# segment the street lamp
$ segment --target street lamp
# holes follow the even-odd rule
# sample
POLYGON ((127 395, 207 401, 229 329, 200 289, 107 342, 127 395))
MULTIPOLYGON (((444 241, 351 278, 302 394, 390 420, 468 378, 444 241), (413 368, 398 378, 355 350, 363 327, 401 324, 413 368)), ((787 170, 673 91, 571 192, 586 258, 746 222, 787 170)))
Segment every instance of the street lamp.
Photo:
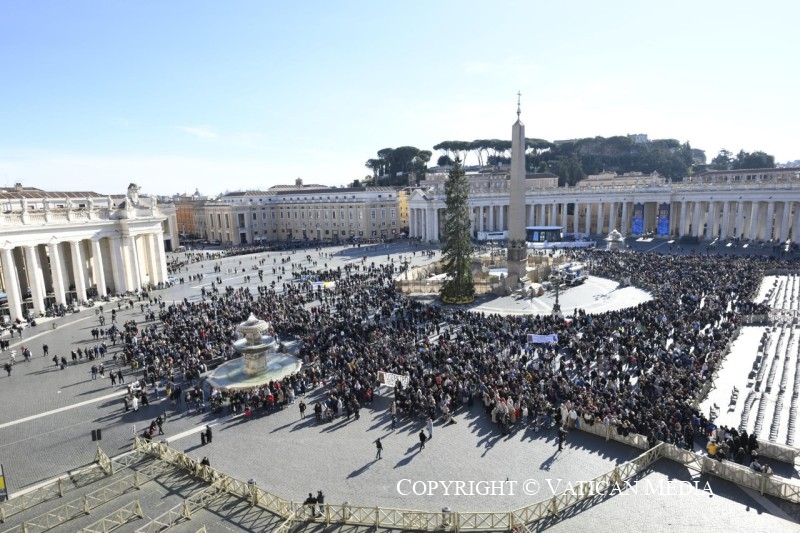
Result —
POLYGON ((564 278, 563 277, 560 272, 556 271, 550 274, 550 282, 554 285, 555 289, 555 301, 553 305, 552 312, 552 316, 562 316, 559 300, 560 285, 564 278))
POLYGON ((403 259, 403 263, 405 271, 405 277, 406 281, 408 281, 409 267, 410 262, 408 258, 403 259))

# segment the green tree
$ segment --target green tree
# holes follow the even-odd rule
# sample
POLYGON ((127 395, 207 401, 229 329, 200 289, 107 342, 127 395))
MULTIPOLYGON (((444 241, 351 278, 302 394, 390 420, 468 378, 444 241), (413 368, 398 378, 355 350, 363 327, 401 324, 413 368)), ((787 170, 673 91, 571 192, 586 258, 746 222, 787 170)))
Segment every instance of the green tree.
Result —
POLYGON ((775 157, 762 151, 758 151, 750 153, 740 150, 732 164, 732 169, 750 169, 771 168, 775 168, 775 157))
POLYGON ((716 170, 730 170, 733 160, 733 154, 726 149, 722 149, 711 161, 711 167, 716 170))
POLYGON ((444 271, 447 275, 440 294, 441 299, 446 303, 464 304, 472 302, 475 297, 475 288, 471 269, 473 252, 470 240, 470 214, 468 201, 469 195, 469 184, 459 158, 456 158, 445 183, 445 199, 446 207, 443 234, 443 244, 442 248, 444 271))
POLYGON ((441 155, 437 160, 437 165, 440 166, 450 166, 453 164, 453 160, 451 159, 449 155, 441 155))

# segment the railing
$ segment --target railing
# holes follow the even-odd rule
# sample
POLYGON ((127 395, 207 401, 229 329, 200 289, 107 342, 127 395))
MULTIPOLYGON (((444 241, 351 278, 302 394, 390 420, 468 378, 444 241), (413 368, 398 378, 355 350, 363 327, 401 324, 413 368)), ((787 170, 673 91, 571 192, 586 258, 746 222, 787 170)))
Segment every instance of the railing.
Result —
POLYGON ((134 520, 145 517, 138 499, 129 503, 103 518, 80 530, 80 533, 108 533, 134 520))
POLYGON ((218 498, 224 492, 216 483, 198 491, 191 495, 182 502, 148 523, 143 527, 136 530, 136 533, 159 533, 182 521, 191 519, 191 514, 205 507, 212 501, 218 498))
MULTIPOLYGON (((800 503, 800 484, 779 476, 760 474, 747 467, 728 461, 721 462, 715 459, 682 449, 670 444, 662 443, 662 456, 680 463, 689 468, 702 473, 708 473, 746 487, 796 503, 800 503)), ((648 446, 646 437, 638 434, 632 434, 628 436, 619 435, 613 427, 597 423, 590 425, 581 422, 579 429, 606 439, 621 442, 644 450, 648 446)), ((793 464, 798 454, 798 449, 767 442, 759 444, 759 455, 785 461, 793 464)))
POLYGON ((54 482, 9 500, 0 504, 0 523, 5 522, 8 517, 26 510, 46 501, 62 497, 64 493, 64 478, 59 476, 54 482))
MULTIPOLYGON (((547 499, 513 511, 464 513, 398 509, 344 504, 340 505, 324 504, 320 517, 314 517, 308 506, 283 499, 257 487, 226 475, 209 467, 200 465, 180 452, 160 443, 147 442, 136 437, 136 445, 138 449, 181 467, 205 481, 212 481, 213 485, 199 492, 139 529, 136 533, 159 533, 190 517, 193 512, 223 492, 237 496, 274 513, 285 521, 275 531, 287 533, 296 522, 312 522, 370 526, 422 531, 437 529, 453 531, 470 530, 507 530, 559 514, 573 505, 619 485, 631 477, 638 474, 661 457, 661 451, 666 444, 661 444, 647 451, 638 457, 584 484, 582 491, 568 489, 547 499)), ((638 439, 630 438, 638 444, 638 439)))
POLYGON ((89 493, 82 497, 57 507, 53 510, 26 521, 15 528, 10 529, 7 533, 19 531, 26 533, 43 532, 82 515, 89 514, 90 510, 100 506, 126 493, 131 489, 140 489, 139 473, 134 472, 106 486, 89 493))
MULTIPOLYGON (((117 464, 119 468, 125 468, 141 459, 141 454, 132 454, 121 457, 113 461, 99 448, 95 460, 98 463, 71 475, 62 476, 43 486, 15 497, 0 504, 0 523, 4 522, 9 517, 33 507, 39 504, 56 498, 60 498, 83 478, 87 478, 91 474, 102 472, 105 476, 113 472, 113 463, 117 464), (68 480, 72 481, 72 484, 64 482, 68 480), (72 479, 80 475, 78 480, 72 479)), ((89 482, 97 480, 92 476, 89 482)))

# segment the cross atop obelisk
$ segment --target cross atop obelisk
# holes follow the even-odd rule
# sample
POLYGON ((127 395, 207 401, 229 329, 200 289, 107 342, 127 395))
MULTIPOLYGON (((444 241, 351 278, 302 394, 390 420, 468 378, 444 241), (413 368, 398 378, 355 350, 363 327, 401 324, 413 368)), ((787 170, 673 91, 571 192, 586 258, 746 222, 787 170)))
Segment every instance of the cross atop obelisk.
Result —
POLYGON ((520 103, 521 93, 519 90, 517 94, 518 98, 518 105, 517 112, 518 120, 520 119, 521 111, 520 103))

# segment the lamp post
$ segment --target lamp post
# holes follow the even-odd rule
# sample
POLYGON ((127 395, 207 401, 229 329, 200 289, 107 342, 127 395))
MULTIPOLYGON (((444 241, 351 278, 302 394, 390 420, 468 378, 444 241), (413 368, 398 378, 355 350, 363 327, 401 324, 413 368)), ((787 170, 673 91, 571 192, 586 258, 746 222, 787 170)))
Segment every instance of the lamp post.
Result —
POLYGON ((555 288, 555 301, 553 305, 552 312, 552 316, 562 316, 559 300, 560 285, 563 280, 563 278, 560 272, 557 271, 550 274, 550 280, 553 284, 555 288))
POLYGON ((408 258, 403 259, 403 263, 405 271, 405 277, 406 281, 408 281, 409 267, 410 262, 408 258))

